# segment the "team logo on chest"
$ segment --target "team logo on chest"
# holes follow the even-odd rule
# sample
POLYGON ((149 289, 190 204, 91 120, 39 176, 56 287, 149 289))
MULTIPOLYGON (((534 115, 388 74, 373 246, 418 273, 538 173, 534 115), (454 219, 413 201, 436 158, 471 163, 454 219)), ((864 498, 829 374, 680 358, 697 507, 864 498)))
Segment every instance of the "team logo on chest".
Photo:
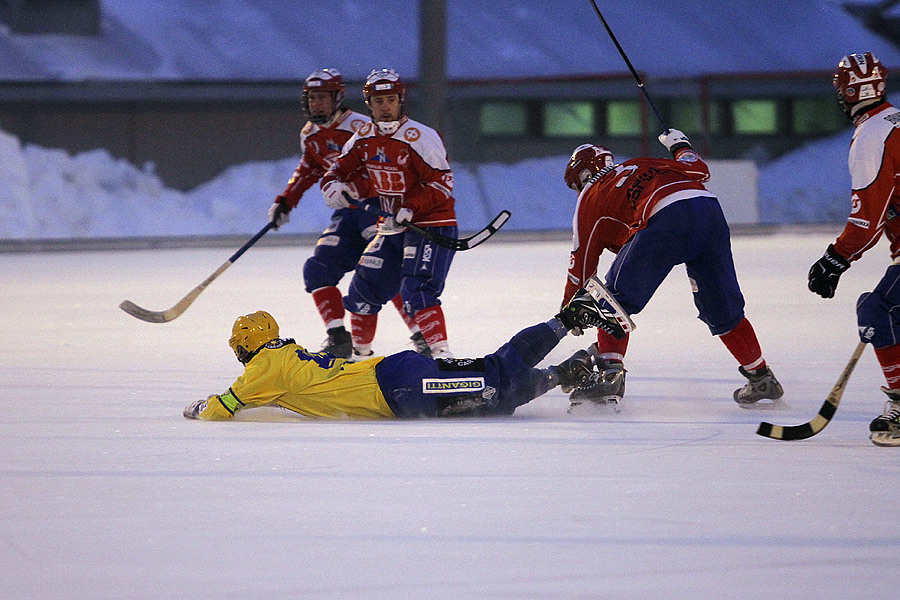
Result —
POLYGON ((376 162, 388 163, 391 162, 387 156, 384 147, 380 147, 376 149, 376 153, 372 160, 376 162))

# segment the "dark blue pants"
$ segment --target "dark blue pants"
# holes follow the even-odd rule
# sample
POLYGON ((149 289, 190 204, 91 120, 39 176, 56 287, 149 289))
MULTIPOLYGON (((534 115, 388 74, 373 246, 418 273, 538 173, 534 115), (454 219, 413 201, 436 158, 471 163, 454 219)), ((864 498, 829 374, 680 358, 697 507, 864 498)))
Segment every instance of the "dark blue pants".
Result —
MULTIPOLYGON (((345 274, 355 269, 361 256, 369 242, 376 235, 378 216, 365 210, 352 208, 345 208, 333 211, 331 223, 319 237, 313 255, 304 262, 303 275, 306 292, 310 293, 319 288, 336 286, 345 274)), ((380 200, 370 199, 364 202, 380 207, 380 200)))
POLYGON ((863 293, 859 298, 857 304, 857 314, 860 339, 864 342, 871 343, 874 348, 879 349, 900 343, 900 265, 891 265, 887 269, 885 274, 872 292, 863 293))
POLYGON ((543 323, 522 330, 495 352, 479 359, 432 359, 408 350, 386 357, 376 366, 376 376, 389 407, 400 418, 434 417, 440 415, 444 408, 462 400, 473 399, 478 407, 466 414, 478 416, 509 415, 519 406, 548 391, 549 383, 541 370, 534 368, 559 342, 559 337, 548 324, 543 323))
MULTIPOLYGON (((441 304, 440 298, 455 251, 437 245, 415 232, 408 230, 403 233, 392 235, 376 235, 360 258, 344 301, 345 308, 352 313, 375 314, 399 292, 402 298, 405 310, 411 317, 422 309, 441 304)), ((443 235, 457 238, 457 226, 430 228, 443 235)))
POLYGON ((745 303, 736 276, 730 244, 730 231, 717 198, 698 197, 678 201, 662 209, 650 218, 646 227, 635 234, 623 247, 613 262, 606 278, 607 286, 628 314, 636 314, 643 309, 666 277, 676 265, 685 264, 692 285, 694 302, 701 320, 706 323, 713 335, 721 335, 731 330, 743 319, 745 303))

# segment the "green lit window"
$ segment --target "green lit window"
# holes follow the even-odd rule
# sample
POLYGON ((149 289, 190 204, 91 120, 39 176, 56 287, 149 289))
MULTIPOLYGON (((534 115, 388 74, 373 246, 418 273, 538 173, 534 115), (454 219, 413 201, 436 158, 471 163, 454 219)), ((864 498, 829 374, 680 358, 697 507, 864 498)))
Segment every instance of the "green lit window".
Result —
POLYGON ((637 101, 612 101, 607 103, 606 112, 606 130, 608 134, 618 136, 636 136, 641 134, 641 116, 640 103, 637 101))
POLYGON ((528 121, 527 108, 524 102, 488 102, 481 105, 480 110, 480 131, 486 135, 506 135, 521 136, 526 134, 528 129, 528 121))
POLYGON ((735 134, 773 134, 777 132, 777 103, 773 100, 743 100, 735 101, 732 105, 732 114, 735 134))
POLYGON ((669 121, 674 124, 673 126, 687 134, 694 134, 702 131, 702 115, 700 102, 695 100, 677 100, 672 103, 670 110, 671 115, 669 121))
POLYGON ((792 129, 795 133, 807 135, 820 135, 834 133, 848 126, 848 122, 831 95, 817 98, 797 98, 792 101, 792 129))
MULTIPOLYGON (((699 100, 691 99, 680 99, 672 102, 669 109, 669 121, 672 126, 688 134, 696 134, 703 133, 703 112, 704 108, 699 100)), ((713 100, 706 105, 706 119, 709 133, 718 133, 721 129, 721 107, 719 103, 713 100)))
POLYGON ((543 107, 543 113, 544 135, 552 137, 590 136, 594 134, 595 112, 593 103, 585 101, 577 102, 546 102, 543 107))

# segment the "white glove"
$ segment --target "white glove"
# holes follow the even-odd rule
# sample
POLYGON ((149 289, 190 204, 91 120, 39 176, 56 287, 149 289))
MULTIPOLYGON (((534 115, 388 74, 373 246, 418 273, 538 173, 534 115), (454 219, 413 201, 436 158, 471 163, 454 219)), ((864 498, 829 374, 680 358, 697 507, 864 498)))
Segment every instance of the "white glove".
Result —
POLYGON ((391 230, 401 230, 404 228, 404 224, 411 222, 413 214, 412 210, 408 208, 401 208, 394 216, 386 218, 385 222, 385 226, 391 230))
MULTIPOLYGON (((671 153, 673 148, 680 145, 683 147, 691 147, 687 136, 682 132, 676 129, 669 129, 660 134, 658 138, 659 140, 671 153)), ((681 148, 674 148, 677 150, 681 148)))
POLYGON ((344 196, 345 193, 355 200, 360 198, 354 186, 338 180, 332 180, 322 186, 322 192, 327 206, 332 209, 336 210, 349 207, 351 205, 344 196))
POLYGON ((279 196, 269 209, 268 212, 268 220, 273 223, 276 230, 285 224, 289 222, 290 218, 289 215, 290 209, 281 201, 283 198, 279 196))
POLYGON ((402 225, 406 222, 412 222, 413 212, 410 208, 401 208, 394 217, 395 221, 398 225, 402 225))

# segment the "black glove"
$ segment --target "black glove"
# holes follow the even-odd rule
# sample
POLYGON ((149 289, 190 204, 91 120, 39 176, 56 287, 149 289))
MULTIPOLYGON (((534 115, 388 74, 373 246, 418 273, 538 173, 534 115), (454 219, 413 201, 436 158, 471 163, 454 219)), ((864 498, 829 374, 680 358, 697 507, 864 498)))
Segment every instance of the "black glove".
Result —
POLYGON ((823 255, 810 269, 808 275, 808 289, 824 298, 833 298, 841 274, 850 267, 850 262, 839 254, 835 252, 833 244, 830 244, 823 255))

